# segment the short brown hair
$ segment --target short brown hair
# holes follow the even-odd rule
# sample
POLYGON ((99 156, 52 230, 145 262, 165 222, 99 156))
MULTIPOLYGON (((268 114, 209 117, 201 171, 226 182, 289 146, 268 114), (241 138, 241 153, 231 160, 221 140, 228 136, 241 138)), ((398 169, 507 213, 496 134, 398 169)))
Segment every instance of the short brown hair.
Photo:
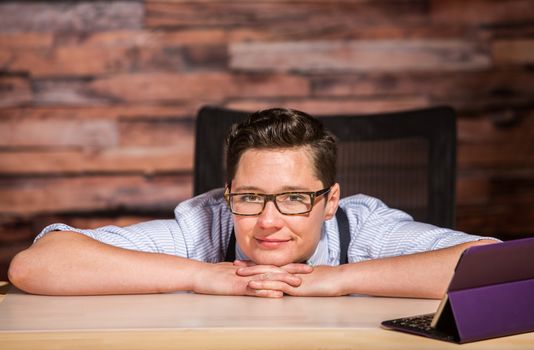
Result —
POLYGON ((337 150, 335 138, 323 125, 319 120, 303 112, 291 109, 273 108, 253 113, 245 120, 232 126, 226 139, 226 182, 230 185, 236 173, 239 161, 243 153, 249 149, 269 149, 290 148, 308 146, 311 151, 315 176, 326 186, 334 185, 336 174, 336 156, 337 150))

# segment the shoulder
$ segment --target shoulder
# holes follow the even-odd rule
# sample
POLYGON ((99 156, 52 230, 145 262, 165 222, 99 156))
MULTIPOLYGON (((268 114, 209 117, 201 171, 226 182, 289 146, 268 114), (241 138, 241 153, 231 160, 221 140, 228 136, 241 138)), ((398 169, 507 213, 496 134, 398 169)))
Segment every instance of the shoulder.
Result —
POLYGON ((223 193, 223 189, 216 189, 190 199, 179 204, 175 210, 175 218, 188 251, 188 257, 203 261, 216 262, 220 260, 220 253, 227 244, 232 231, 233 224, 232 215, 224 199, 223 193))
POLYGON ((413 222, 413 218, 406 213, 400 210, 390 208, 383 202, 379 199, 367 195, 359 194, 344 198, 340 202, 340 207, 345 210, 349 221, 351 240, 349 248, 349 261, 354 262, 381 257, 384 247, 388 245, 390 233, 395 231, 396 228, 409 222, 413 222))
POLYGON ((366 209, 364 208, 373 209, 379 207, 387 207, 380 199, 370 196, 363 194, 356 194, 340 199, 340 206, 345 209, 346 208, 359 208, 366 209))
POLYGON ((358 226, 362 225, 368 220, 375 219, 382 220, 405 221, 412 221, 413 219, 410 215, 402 211, 388 207, 384 202, 377 198, 362 194, 357 194, 341 199, 339 205, 346 212, 352 227, 354 225, 358 226))

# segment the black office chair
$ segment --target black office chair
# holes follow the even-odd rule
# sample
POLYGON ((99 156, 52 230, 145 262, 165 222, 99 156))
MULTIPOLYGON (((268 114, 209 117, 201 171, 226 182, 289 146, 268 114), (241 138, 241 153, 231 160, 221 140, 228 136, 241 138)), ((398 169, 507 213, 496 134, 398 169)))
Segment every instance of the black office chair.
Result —
MULTIPOLYGON (((341 187, 342 196, 362 193, 376 197, 384 201, 390 207, 400 209, 412 215, 415 220, 443 227, 453 227, 455 218, 456 124, 454 111, 448 107, 434 107, 419 110, 363 115, 317 116, 323 123, 338 138, 337 180, 341 187)), ((196 136, 194 170, 194 195, 200 194, 214 188, 224 186, 224 142, 226 134, 232 124, 245 118, 250 113, 217 107, 206 106, 199 111, 196 123, 196 136)))

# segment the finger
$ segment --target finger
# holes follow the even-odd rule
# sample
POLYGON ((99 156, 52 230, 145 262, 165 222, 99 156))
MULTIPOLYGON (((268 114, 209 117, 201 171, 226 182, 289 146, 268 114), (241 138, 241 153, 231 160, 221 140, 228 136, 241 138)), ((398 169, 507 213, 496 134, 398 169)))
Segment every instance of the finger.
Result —
POLYGON ((256 275, 252 277, 251 281, 278 281, 283 282, 291 286, 296 287, 300 286, 302 282, 301 278, 297 276, 287 273, 266 273, 262 274, 256 275))
POLYGON ((282 268, 271 265, 255 265, 251 266, 243 267, 237 269, 237 274, 241 276, 249 276, 268 273, 286 273, 288 272, 282 269, 282 268))
POLYGON ((290 263, 290 264, 282 266, 281 268, 287 272, 293 274, 305 274, 313 272, 313 267, 309 265, 300 263, 290 263))
POLYGON ((266 290, 279 291, 285 293, 289 293, 292 288, 291 286, 286 283, 281 281, 267 280, 252 280, 254 281, 249 281, 248 286, 247 284, 248 289, 259 290, 266 290))
POLYGON ((247 288, 246 295, 259 297, 270 298, 279 298, 283 297, 284 293, 282 291, 276 290, 266 290, 247 288))
POLYGON ((245 267, 252 266, 256 265, 256 264, 249 260, 234 260, 233 265, 236 266, 245 267))

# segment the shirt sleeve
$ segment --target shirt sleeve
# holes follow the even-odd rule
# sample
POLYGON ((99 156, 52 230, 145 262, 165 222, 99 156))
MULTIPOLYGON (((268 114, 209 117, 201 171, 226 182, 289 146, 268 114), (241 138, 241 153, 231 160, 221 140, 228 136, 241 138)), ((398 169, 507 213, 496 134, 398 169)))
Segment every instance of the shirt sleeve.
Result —
POLYGON ((224 256, 233 227, 231 214, 224 200, 222 189, 217 189, 180 203, 175 209, 175 220, 154 220, 123 227, 110 225, 94 229, 81 229, 58 223, 48 226, 36 237, 35 241, 52 231, 70 231, 82 234, 101 242, 121 248, 146 252, 168 254, 208 262, 219 262, 224 256))
POLYGON ((349 219, 351 234, 351 243, 349 247, 349 261, 353 262, 415 253, 449 247, 463 243, 486 239, 498 240, 491 237, 484 237, 470 234, 450 229, 437 227, 432 225, 414 221, 412 217, 405 212, 387 207, 384 203, 373 197, 361 195, 345 198, 341 204, 346 211, 349 219))
POLYGON ((183 236, 175 220, 153 220, 124 227, 120 227, 112 225, 102 227, 95 229, 81 229, 60 223, 53 224, 45 227, 35 239, 36 241, 51 231, 70 231, 82 234, 101 242, 121 248, 146 252, 171 254, 186 257, 187 253, 183 236))

